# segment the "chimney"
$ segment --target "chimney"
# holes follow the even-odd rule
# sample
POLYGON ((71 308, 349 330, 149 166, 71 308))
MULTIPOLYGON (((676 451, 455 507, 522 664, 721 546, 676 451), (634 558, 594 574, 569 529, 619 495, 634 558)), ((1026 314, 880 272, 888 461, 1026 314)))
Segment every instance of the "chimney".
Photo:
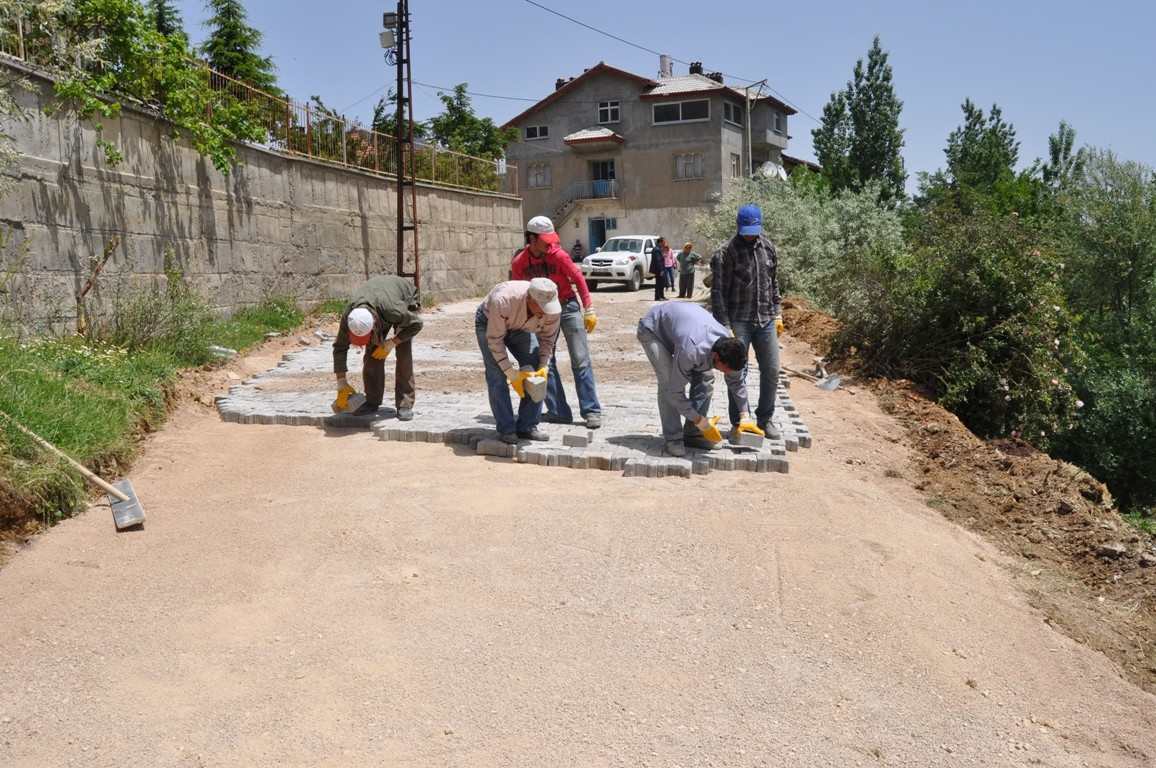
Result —
POLYGON ((724 78, 722 72, 712 72, 705 75, 710 79, 722 84, 724 83, 724 78))
POLYGON ((703 75, 703 65, 701 61, 696 61, 690 63, 689 69, 689 73, 693 75, 694 74, 703 75))
POLYGON ((555 86, 555 90, 561 89, 568 81, 564 78, 556 78, 555 86))
POLYGON ((660 79, 669 78, 673 77, 673 64, 671 56, 664 54, 660 54, 660 69, 658 75, 660 79))

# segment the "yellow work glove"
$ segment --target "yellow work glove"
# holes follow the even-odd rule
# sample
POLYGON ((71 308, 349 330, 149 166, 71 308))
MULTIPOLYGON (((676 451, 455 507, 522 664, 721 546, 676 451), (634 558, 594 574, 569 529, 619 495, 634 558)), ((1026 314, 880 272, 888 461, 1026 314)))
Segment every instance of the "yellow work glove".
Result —
POLYGON ((785 328, 783 319, 782 315, 777 315, 775 318, 775 325, 776 333, 779 335, 783 334, 785 328))
POLYGON ((535 371, 531 374, 526 375, 533 375, 544 379, 548 378, 548 367, 543 367, 535 371))
POLYGON ((721 442, 723 438, 721 432, 717 429, 717 424, 720 418, 719 415, 708 419, 704 418, 698 425, 703 437, 710 442, 715 443, 721 442))
POLYGON ((525 381, 531 374, 531 372, 524 372, 511 369, 506 375, 511 387, 520 398, 526 398, 525 387, 525 381))
POLYGON ((336 413, 342 413, 348 406, 349 398, 356 394, 356 390, 347 383, 342 383, 339 387, 336 399, 331 406, 332 410, 336 413))
POLYGON ((595 330, 597 323, 597 317, 592 308, 587 308, 583 313, 583 319, 586 332, 591 333, 595 330))
POLYGON ((384 342, 376 347, 371 354, 374 359, 379 360, 386 360, 396 345, 396 343, 393 339, 384 341, 384 342))
POLYGON ((748 420, 742 420, 737 427, 739 433, 748 433, 755 434, 759 436, 765 437, 765 432, 754 423, 748 420))

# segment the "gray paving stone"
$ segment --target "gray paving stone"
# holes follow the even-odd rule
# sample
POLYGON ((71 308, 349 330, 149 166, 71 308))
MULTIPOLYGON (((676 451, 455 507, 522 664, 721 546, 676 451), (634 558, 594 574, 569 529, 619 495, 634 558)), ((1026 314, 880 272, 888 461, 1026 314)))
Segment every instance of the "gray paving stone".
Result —
POLYGON ((589 446, 590 441, 585 435, 565 434, 563 437, 563 445, 571 447, 576 447, 580 448, 589 446))
POLYGON ((504 443, 499 440, 493 439, 485 439, 478 442, 476 448, 476 452, 480 455, 492 456, 508 458, 513 458, 516 451, 516 446, 504 443))

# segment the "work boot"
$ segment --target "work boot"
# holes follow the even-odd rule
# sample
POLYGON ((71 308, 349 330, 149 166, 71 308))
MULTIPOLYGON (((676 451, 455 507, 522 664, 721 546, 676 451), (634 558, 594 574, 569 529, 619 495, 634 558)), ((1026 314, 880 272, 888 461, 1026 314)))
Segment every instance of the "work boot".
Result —
POLYGON ((601 413, 591 413, 585 416, 585 422, 587 429, 593 430, 598 429, 602 426, 601 413))
POLYGON ((676 457, 684 457, 686 454, 686 448, 682 440, 670 440, 665 443, 664 452, 668 455, 676 457))
POLYGON ((513 433, 501 433, 498 435, 498 439, 505 444, 514 445, 518 444, 518 438, 517 434, 513 433))
POLYGON ((399 421, 410 421, 413 419, 414 413, 412 408, 399 407, 397 410, 397 417, 399 421))
POLYGON ((702 436, 696 436, 694 437, 688 437, 684 438, 684 445, 689 448, 694 448, 702 450, 715 450, 719 445, 708 440, 702 436))
POLYGON ((549 435, 536 427, 529 432, 518 432, 516 436, 520 439, 541 442, 549 441, 549 435))
POLYGON ((558 424, 573 424, 573 418, 565 418, 553 413, 546 413, 542 416, 542 420, 547 423, 558 424))
POLYGON ((364 403, 351 413, 352 416, 366 416, 375 415, 380 407, 380 404, 372 404, 368 402, 364 403))
POLYGON ((782 433, 769 421, 767 422, 762 422, 758 423, 758 427, 764 431, 765 438, 769 440, 777 440, 782 439, 782 433))

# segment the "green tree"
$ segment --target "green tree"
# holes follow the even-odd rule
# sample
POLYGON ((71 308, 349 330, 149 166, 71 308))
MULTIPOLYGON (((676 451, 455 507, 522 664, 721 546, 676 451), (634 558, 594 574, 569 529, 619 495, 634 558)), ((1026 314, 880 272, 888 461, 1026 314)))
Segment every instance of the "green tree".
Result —
POLYGON ((172 0, 149 0, 146 6, 148 12, 153 21, 154 28, 163 35, 184 34, 183 21, 172 0))
POLYGON ((272 92, 276 92, 276 81, 272 59, 259 55, 262 33, 249 25, 241 0, 207 0, 206 8, 211 11, 211 16, 206 23, 211 32, 201 48, 211 67, 228 76, 249 84, 259 89, 272 92))
POLYGON ((495 159, 504 155, 506 146, 518 136, 516 130, 499 128, 490 118, 480 118, 474 112, 467 91, 468 84, 462 83, 455 86, 452 94, 439 93, 444 109, 443 113, 429 120, 430 135, 442 146, 458 152, 484 158, 495 159))
POLYGON ((949 135, 945 152, 947 159, 947 171, 950 183, 958 186, 985 189, 994 187, 998 182, 1010 180, 1015 174, 1015 166, 1018 160, 1019 145, 1014 126, 1003 120, 1001 108, 994 104, 987 115, 968 98, 962 106, 965 121, 949 135))
POLYGON ((903 104, 895 94, 892 69, 888 61, 888 53, 882 49, 880 38, 875 36, 865 64, 861 58, 855 65, 852 79, 841 92, 833 93, 825 108, 820 126, 813 130, 813 139, 817 157, 834 191, 845 189, 860 191, 873 182, 877 183, 881 200, 885 202, 901 200, 905 195, 904 188, 907 176, 901 154, 904 145, 903 130, 898 126, 903 104))
MULTIPOLYGON (((385 96, 380 99, 375 105, 371 122, 371 129, 376 132, 393 136, 397 135, 396 127, 397 97, 395 90, 391 87, 385 96)), ((420 121, 414 121, 413 134, 415 139, 425 138, 429 132, 426 124, 420 121)))
POLYGON ((1083 148, 1075 149, 1076 131, 1065 121, 1061 121, 1057 132, 1049 137, 1049 159, 1041 167, 1043 181, 1052 189, 1062 189, 1068 186, 1072 179, 1081 176, 1086 159, 1087 150, 1083 148))

